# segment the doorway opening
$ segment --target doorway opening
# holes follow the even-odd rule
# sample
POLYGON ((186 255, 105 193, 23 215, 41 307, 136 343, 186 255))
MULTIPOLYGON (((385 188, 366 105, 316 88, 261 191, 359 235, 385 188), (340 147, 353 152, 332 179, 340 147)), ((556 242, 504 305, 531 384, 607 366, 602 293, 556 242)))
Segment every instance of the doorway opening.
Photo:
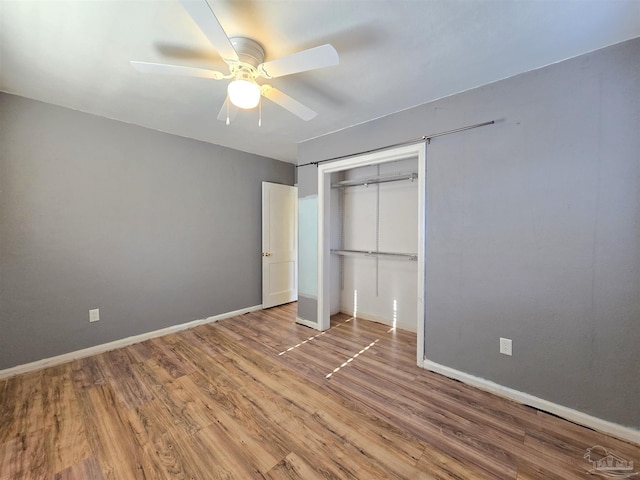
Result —
POLYGON ((296 301, 298 293, 297 262, 298 229, 297 224, 297 187, 266 182, 262 182, 262 305, 264 309, 291 302, 296 301))
MULTIPOLYGON (((420 143, 389 150, 356 156, 318 166, 318 330, 329 329, 332 306, 335 311, 336 285, 336 270, 340 264, 339 256, 359 256, 372 257, 378 266, 379 261, 389 261, 393 255, 398 260, 415 262, 415 280, 412 284, 415 289, 415 309, 410 309, 415 317, 415 331, 417 335, 416 356, 417 364, 422 367, 424 362, 425 286, 426 261, 425 257, 426 221, 426 147, 424 143, 420 143), (337 241, 339 228, 335 220, 341 216, 338 210, 346 204, 336 200, 335 188, 356 185, 359 180, 367 188, 371 185, 391 182, 396 180, 404 180, 417 183, 417 192, 413 198, 417 198, 417 203, 412 210, 414 229, 412 235, 417 235, 411 241, 417 251, 385 251, 380 241, 379 229, 374 249, 371 244, 360 250, 356 248, 346 248, 337 241), (404 166, 408 164, 416 165, 410 170, 390 174, 388 166, 393 163, 404 166), (373 167, 376 175, 369 175, 373 167), (364 178, 362 172, 369 172, 364 178)), ((358 303, 357 291, 347 308, 357 315, 358 303)), ((395 315, 397 308, 397 299, 393 299, 390 307, 395 315)), ((380 288, 380 283, 376 280, 376 288, 380 288)), ((377 224, 378 229, 381 223, 378 217, 377 224)), ((406 216, 406 211, 397 213, 406 216)), ((367 200, 359 199, 360 203, 367 200)), ((352 200, 348 205, 354 205, 352 200)))

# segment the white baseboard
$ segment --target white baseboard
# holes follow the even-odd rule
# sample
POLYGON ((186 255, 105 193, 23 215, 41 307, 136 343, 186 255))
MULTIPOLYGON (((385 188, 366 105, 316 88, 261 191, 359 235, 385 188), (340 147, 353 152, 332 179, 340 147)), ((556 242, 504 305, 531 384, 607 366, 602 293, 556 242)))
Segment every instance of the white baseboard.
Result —
MULTIPOLYGON (((392 326, 392 321, 388 319, 388 318, 365 312, 357 311, 357 318, 382 324, 392 326)), ((354 317, 354 312, 351 310, 342 308, 339 312, 353 317, 354 317)))
POLYGON ((604 433, 635 443, 640 445, 640 430, 624 426, 605 420, 584 413, 501 385, 486 379, 474 376, 446 366, 425 359, 422 363, 423 368, 445 376, 513 400, 518 402, 558 416, 573 422, 604 433))
MULTIPOLYGON (((357 311, 357 318, 361 319, 371 321, 392 327, 393 325, 393 321, 387 317, 380 316, 366 312, 357 311)), ((411 325, 406 325, 397 325, 397 328, 415 333, 416 333, 416 328, 415 324, 411 325)), ((353 311, 348 310, 343 308, 340 312, 353 317, 353 311)))
POLYGON ((57 356, 48 358, 2 370, 0 370, 0 379, 53 366, 93 355, 120 348, 154 338, 166 335, 205 324, 212 323, 225 319, 241 315, 262 309, 262 304, 242 309, 213 316, 203 319, 196 320, 125 338, 57 356))

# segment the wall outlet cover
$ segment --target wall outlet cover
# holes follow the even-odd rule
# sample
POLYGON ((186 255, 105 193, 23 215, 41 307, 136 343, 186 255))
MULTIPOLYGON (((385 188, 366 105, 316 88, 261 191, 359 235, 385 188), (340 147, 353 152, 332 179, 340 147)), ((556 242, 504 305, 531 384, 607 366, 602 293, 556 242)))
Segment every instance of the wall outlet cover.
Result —
POLYGON ((99 321, 100 317, 99 316, 99 309, 92 309, 90 310, 89 311, 89 320, 90 322, 94 322, 99 321))
POLYGON ((512 356, 512 340, 510 339, 500 337, 500 348, 499 350, 501 354, 512 356))

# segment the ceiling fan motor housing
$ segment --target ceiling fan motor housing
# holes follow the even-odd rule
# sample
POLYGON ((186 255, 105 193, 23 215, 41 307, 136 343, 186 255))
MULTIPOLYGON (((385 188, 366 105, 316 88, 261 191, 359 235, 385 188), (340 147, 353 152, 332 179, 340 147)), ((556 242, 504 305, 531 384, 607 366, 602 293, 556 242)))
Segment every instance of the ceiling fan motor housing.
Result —
POLYGON ((231 37, 230 40, 239 57, 241 63, 248 64, 255 70, 258 66, 264 62, 264 50, 260 44, 254 40, 246 37, 231 37))

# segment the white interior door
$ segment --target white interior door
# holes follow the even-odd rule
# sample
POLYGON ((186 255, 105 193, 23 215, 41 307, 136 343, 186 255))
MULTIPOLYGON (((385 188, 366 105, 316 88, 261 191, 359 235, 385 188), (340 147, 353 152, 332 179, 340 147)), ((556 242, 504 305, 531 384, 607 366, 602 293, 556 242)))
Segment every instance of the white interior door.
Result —
POLYGON ((267 308, 297 300, 297 187, 270 183, 262 181, 262 308, 267 308))

